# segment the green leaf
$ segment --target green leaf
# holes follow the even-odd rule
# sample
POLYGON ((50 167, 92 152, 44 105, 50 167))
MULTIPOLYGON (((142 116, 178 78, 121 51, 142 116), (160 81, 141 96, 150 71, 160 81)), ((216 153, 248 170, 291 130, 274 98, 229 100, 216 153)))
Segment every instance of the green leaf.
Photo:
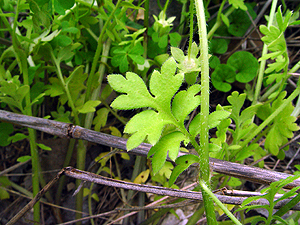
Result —
POLYGON ((161 102, 158 104, 161 104, 164 108, 166 110, 170 108, 170 101, 181 85, 183 80, 183 74, 176 74, 175 76, 176 68, 176 63, 173 58, 169 58, 163 65, 161 69, 161 73, 157 72, 159 71, 154 71, 151 77, 150 82, 150 89, 151 93, 155 96, 156 102, 161 102))
POLYGON ((247 10, 247 8, 244 3, 243 0, 229 0, 229 4, 231 4, 234 8, 238 9, 239 8, 245 11, 247 10))
MULTIPOLYGON (((219 125, 221 122, 222 121, 229 117, 230 113, 230 112, 223 110, 218 110, 216 111, 215 111, 210 114, 209 115, 209 129, 211 129, 219 125)), ((191 122, 189 127, 189 131, 192 136, 195 137, 196 137, 196 135, 200 133, 200 114, 197 114, 191 122)))
POLYGON ((209 49, 211 53, 219 54, 223 54, 227 51, 228 47, 228 44, 226 40, 224 39, 212 39, 209 44, 209 49))
POLYGON ((58 53, 56 60, 59 62, 65 61, 70 59, 70 58, 74 56, 74 54, 73 50, 74 50, 72 45, 69 45, 61 49, 58 53))
POLYGON ((175 168, 173 170, 171 176, 169 180, 169 186, 172 186, 176 180, 179 175, 184 171, 191 165, 195 163, 199 163, 200 160, 198 156, 190 154, 191 155, 184 155, 177 158, 175 162, 177 164, 175 168))
POLYGON ((161 48, 165 48, 168 44, 168 35, 165 35, 161 36, 158 40, 158 46, 161 48))
POLYGON ((97 114, 93 121, 93 125, 95 125, 94 130, 100 132, 101 127, 104 127, 106 124, 109 111, 107 108, 102 108, 98 110, 97 110, 96 114, 97 114))
POLYGON ((31 156, 27 155, 23 156, 22 156, 17 159, 18 162, 25 162, 31 159, 31 156))
POLYGON ((88 113, 97 111, 94 109, 102 102, 98 100, 90 100, 85 103, 84 104, 84 105, 78 108, 78 112, 83 113, 88 113))
POLYGON ((0 200, 3 200, 11 198, 10 197, 9 193, 5 190, 2 188, 0 188, 0 200))
POLYGON ((120 71, 120 72, 124 73, 124 72, 128 71, 128 63, 129 65, 128 61, 127 56, 126 54, 120 55, 122 54, 118 54, 114 55, 111 62, 113 66, 118 67, 119 67, 120 71))
POLYGON ((171 33, 169 34, 170 40, 170 45, 176 47, 180 44, 181 40, 182 39, 180 34, 176 32, 171 33))
MULTIPOLYGON (((152 110, 147 110, 136 115, 129 121, 125 128, 124 132, 132 135, 127 142, 127 149, 130 150, 136 147, 143 142, 145 138, 153 145, 157 142, 161 134, 163 127, 168 124, 176 124, 177 122, 171 112, 171 100, 181 85, 183 80, 183 74, 175 74, 176 70, 176 63, 173 58, 169 58, 163 65, 161 69, 161 73, 157 71, 154 71, 150 79, 150 93, 148 90, 143 80, 136 74, 130 72, 126 73, 126 79, 121 75, 109 75, 108 80, 111 87, 117 91, 125 94, 118 96, 111 105, 113 108, 122 109, 132 109, 146 107, 154 108, 156 112, 152 110)), ((193 87, 189 93, 194 93, 193 87)))
MULTIPOLYGON (((266 138, 265 144, 265 148, 269 150, 273 155, 277 155, 279 153, 279 149, 283 144, 287 143, 288 139, 293 137, 293 131, 295 131, 299 130, 299 128, 296 123, 295 124, 296 119, 294 116, 290 116, 294 109, 294 107, 291 102, 289 105, 276 116, 270 130, 267 135, 266 138)), ((287 99, 284 99, 286 92, 282 92, 278 97, 273 103, 271 107, 271 112, 273 112, 287 99)))
POLYGON ((177 62, 180 62, 184 60, 185 58, 185 56, 183 52, 180 48, 175 47, 171 47, 171 53, 174 58, 177 62))
POLYGON ((136 74, 131 72, 126 72, 126 79, 121 75, 109 75, 107 78, 110 85, 115 91, 122 93, 126 93, 126 95, 121 95, 116 98, 111 105, 113 108, 125 110, 145 107, 154 106, 153 102, 153 98, 150 94, 143 80, 136 74))
POLYGON ((9 123, 1 122, 0 123, 0 146, 6 146, 10 144, 10 141, 8 141, 9 136, 14 130, 13 125, 9 123))
POLYGON ((46 95, 50 95, 50 97, 54 97, 59 96, 64 94, 64 89, 61 84, 61 82, 57 79, 59 78, 51 77, 53 78, 49 78, 49 83, 50 81, 51 85, 47 85, 44 87, 48 89, 45 92, 46 95))
POLYGON ((231 85, 228 83, 233 83, 235 80, 235 75, 236 75, 234 70, 231 66, 222 64, 219 64, 216 68, 214 72, 212 73, 211 78, 212 83, 216 89, 221 90, 219 91, 227 92, 231 90, 231 85))
POLYGON ((229 27, 230 23, 230 22, 227 16, 225 16, 222 12, 221 14, 221 18, 224 24, 228 27, 229 27))
POLYGON ((175 161, 178 155, 181 141, 185 141, 188 139, 180 132, 176 131, 168 134, 162 137, 150 150, 148 154, 148 158, 149 157, 153 155, 152 161, 152 165, 153 173, 155 174, 162 168, 166 161, 167 155, 169 156, 171 160, 175 161))
POLYGON ((130 150, 136 147, 141 143, 147 138, 148 142, 153 145, 155 145, 159 139, 161 135, 163 127, 170 122, 164 121, 161 115, 152 110, 147 110, 137 114, 127 123, 125 127, 124 132, 132 135, 128 140, 126 146, 127 146, 127 150, 130 150))
POLYGON ((231 177, 229 181, 228 180, 227 185, 229 185, 231 187, 236 187, 241 185, 242 183, 240 180, 240 179, 233 177, 231 177))
POLYGON ((200 105, 200 95, 196 95, 200 92, 201 86, 197 84, 196 84, 192 86, 186 91, 180 91, 180 92, 176 94, 172 102, 172 112, 180 124, 181 123, 183 126, 184 121, 188 115, 193 110, 198 106, 200 105))
POLYGON ((230 56, 227 62, 228 66, 229 65, 237 71, 236 78, 236 80, 242 83, 246 83, 249 82, 255 78, 257 74, 259 65, 257 60, 251 53, 244 51, 238 51, 240 52, 236 52, 230 56))
POLYGON ((230 95, 232 96, 228 96, 227 100, 232 106, 232 110, 230 118, 231 117, 238 125, 239 121, 238 122, 240 112, 246 98, 246 94, 240 94, 236 91, 235 91, 230 95))
POLYGON ((72 43, 72 39, 69 37, 65 35, 60 34, 59 36, 55 37, 55 41, 57 41, 58 45, 62 47, 65 47, 71 44, 72 43))
POLYGON ((9 137, 8 139, 9 143, 11 141, 13 143, 14 143, 18 141, 22 140, 26 138, 28 138, 28 136, 22 133, 18 133, 14 135, 9 137))
POLYGON ((37 146, 44 150, 51 151, 52 150, 51 147, 49 147, 43 144, 39 143, 37 143, 37 146))

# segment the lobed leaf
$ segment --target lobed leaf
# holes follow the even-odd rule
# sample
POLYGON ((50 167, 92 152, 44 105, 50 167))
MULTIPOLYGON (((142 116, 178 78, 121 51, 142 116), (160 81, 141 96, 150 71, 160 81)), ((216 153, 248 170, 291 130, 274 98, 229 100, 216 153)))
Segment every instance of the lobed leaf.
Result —
POLYGON ((164 125, 168 124, 170 122, 168 121, 163 119, 163 117, 158 113, 152 110, 147 110, 141 112, 137 114, 127 123, 125 127, 124 132, 132 135, 128 140, 126 146, 127 146, 127 150, 131 150, 135 148, 141 144, 146 138, 150 144, 155 145, 159 139, 161 135, 164 125))
POLYGON ((131 109, 146 107, 151 107, 155 108, 154 99, 149 93, 145 84, 141 78, 137 74, 130 72, 126 72, 126 79, 121 75, 109 75, 107 79, 111 87, 118 92, 122 93, 126 93, 126 95, 120 95, 112 102, 111 107, 118 109, 126 110, 131 109))
POLYGON ((150 89, 151 93, 155 96, 155 101, 162 107, 169 112, 170 108, 170 104, 171 100, 176 92, 177 92, 183 81, 184 75, 182 74, 175 74, 177 66, 175 61, 173 58, 169 58, 162 66, 161 71, 161 73, 157 71, 154 71, 151 77, 150 82, 150 89))
POLYGON ((152 147, 148 153, 148 157, 152 156, 153 155, 152 161, 152 165, 153 173, 155 174, 162 168, 166 161, 167 157, 167 155, 169 156, 171 160, 175 161, 178 155, 181 141, 186 141, 187 139, 181 132, 177 131, 175 131, 164 136, 152 147))
POLYGON ((81 113, 88 113, 96 111, 96 109, 95 108, 102 102, 98 100, 90 100, 86 102, 85 101, 84 105, 79 107, 78 110, 81 113))
POLYGON ((198 84, 196 84, 192 86, 186 91, 181 91, 175 95, 175 96, 172 102, 172 112, 175 117, 178 121, 180 123, 183 125, 184 121, 186 118, 191 112, 193 110, 200 104, 200 95, 196 95, 200 92, 201 86, 198 84))

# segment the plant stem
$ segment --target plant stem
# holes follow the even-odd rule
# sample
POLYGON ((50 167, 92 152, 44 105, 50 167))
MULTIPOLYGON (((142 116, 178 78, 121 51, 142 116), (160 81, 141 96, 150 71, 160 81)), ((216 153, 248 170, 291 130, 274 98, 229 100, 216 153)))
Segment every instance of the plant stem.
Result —
POLYGON ((194 1, 192 0, 190 0, 190 5, 189 9, 190 17, 190 25, 189 40, 188 56, 189 61, 190 60, 191 50, 191 48, 193 40, 193 36, 194 32, 193 28, 194 24, 193 25, 194 11, 194 1))
MULTIPOLYGON (((242 225, 236 218, 224 205, 211 191, 207 186, 203 180, 200 180, 199 183, 201 187, 216 203, 223 211, 234 223, 238 225, 242 225)), ((210 224, 209 221, 208 224, 210 224)))
MULTIPOLYGON (((207 39, 213 38, 212 37, 215 32, 223 23, 223 22, 220 16, 219 17, 220 13, 220 11, 221 7, 219 10, 218 17, 216 22, 209 32, 207 36, 207 39)), ((234 7, 230 7, 230 8, 225 14, 226 18, 227 17, 233 12, 235 8, 234 7)), ((224 0, 222 3, 223 5, 224 0)))
MULTIPOLYGON (((26 62, 27 57, 25 52, 19 42, 16 35, 17 23, 18 19, 19 11, 20 0, 18 0, 16 10, 13 27, 12 34, 13 46, 20 69, 21 74, 22 72, 24 85, 29 86, 29 78, 27 60, 26 62)), ((30 147, 32 163, 32 180, 33 196, 37 195, 39 191, 39 160, 36 143, 36 139, 35 130, 28 128, 29 136, 30 147)), ((31 101, 30 96, 30 90, 25 97, 25 102, 26 106, 22 113, 32 117, 31 101)), ((40 222, 40 206, 39 201, 34 207, 34 221, 38 223, 40 222)))
MULTIPOLYGON (((209 156, 208 127, 209 105, 209 77, 208 46, 206 26, 206 22, 204 10, 203 1, 201 0, 195 0, 195 5, 199 32, 201 60, 201 100, 200 125, 200 144, 199 148, 195 147, 199 155, 200 161, 200 180, 203 180, 209 188, 210 186, 210 177, 209 156)), ((206 215, 208 224, 212 225, 217 224, 214 208, 214 205, 212 200, 205 190, 202 189, 203 198, 205 207, 206 215)))
POLYGON ((89 100, 90 100, 92 89, 92 85, 93 83, 97 65, 98 65, 98 62, 100 55, 103 46, 102 45, 104 41, 103 39, 105 34, 106 30, 111 23, 111 21, 115 15, 116 10, 118 9, 122 1, 120 0, 118 0, 117 4, 116 4, 114 9, 109 16, 102 29, 100 35, 98 39, 97 48, 93 59, 92 66, 87 82, 87 89, 86 93, 85 102, 89 100))

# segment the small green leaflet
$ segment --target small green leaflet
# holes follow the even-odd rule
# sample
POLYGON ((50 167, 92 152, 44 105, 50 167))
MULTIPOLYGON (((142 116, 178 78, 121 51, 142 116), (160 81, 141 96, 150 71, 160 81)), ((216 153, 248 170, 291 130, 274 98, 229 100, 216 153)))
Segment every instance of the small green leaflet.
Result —
POLYGON ((81 113, 88 113, 96 111, 96 109, 95 108, 102 102, 98 100, 90 100, 85 103, 84 104, 84 105, 79 108, 78 111, 81 113))

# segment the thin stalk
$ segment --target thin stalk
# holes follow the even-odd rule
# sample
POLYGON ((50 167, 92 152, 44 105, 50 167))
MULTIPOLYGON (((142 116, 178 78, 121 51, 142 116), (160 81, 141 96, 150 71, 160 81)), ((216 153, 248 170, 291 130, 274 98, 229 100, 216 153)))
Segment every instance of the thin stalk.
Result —
MULTIPOLYGON (((91 98, 91 100, 95 100, 99 99, 100 94, 101 90, 102 83, 105 71, 105 66, 107 62, 108 57, 111 44, 111 39, 108 39, 106 43, 103 44, 103 51, 101 61, 101 63, 99 67, 99 71, 98 86, 93 92, 91 98)), ((84 127, 88 129, 90 129, 92 124, 93 118, 95 113, 94 112, 86 114, 85 123, 84 127)))
POLYGON ((169 0, 166 0, 166 2, 163 9, 164 14, 166 15, 166 11, 169 4, 169 0))
MULTIPOLYGON (((199 149, 196 145, 195 148, 199 155, 200 161, 200 180, 203 180, 210 189, 210 177, 209 154, 208 127, 209 105, 209 75, 208 48, 208 44, 206 26, 205 11, 204 6, 202 0, 195 0, 195 4, 198 26, 200 43, 201 71, 201 106, 200 119, 199 124, 201 124, 200 129, 200 144, 199 149)), ((202 189, 203 197, 205 208, 207 220, 208 224, 212 225, 217 224, 214 208, 214 205, 212 200, 208 193, 202 189)))
MULTIPOLYGON (((26 59, 27 59, 26 54, 20 45, 17 39, 16 33, 19 10, 20 0, 18 0, 16 10, 13 26, 12 33, 13 46, 16 53, 16 57, 20 67, 20 71, 22 74, 24 86, 25 85, 29 86, 29 80, 28 67, 26 59)), ((39 191, 39 159, 37 150, 35 130, 28 128, 29 136, 30 147, 32 163, 32 180, 33 196, 37 195, 39 191)), ((26 106, 22 113, 32 117, 31 101, 30 96, 30 92, 28 92, 25 97, 25 102, 26 106)), ((40 203, 37 203, 34 207, 34 221, 40 223, 40 203)))
MULTIPOLYGON (((180 22, 179 21, 180 26, 178 30, 179 34, 183 35, 181 34, 183 34, 184 26, 185 16, 187 4, 187 1, 184 1, 182 7, 181 13, 180 22)), ((190 1, 190 5, 194 5, 193 4, 192 0, 190 1)), ((191 25, 190 23, 190 27, 191 29, 191 25)), ((190 9, 189 12, 191 12, 190 9)))
MULTIPOLYGON (((75 145, 76 140, 74 139, 70 139, 70 141, 68 147, 67 153, 64 162, 63 167, 66 167, 71 164, 70 163, 73 152, 75 145)), ((55 198, 55 202, 58 206, 60 203, 61 193, 62 193, 64 186, 66 177, 64 175, 59 181, 58 187, 56 191, 55 198)))
MULTIPOLYGON (((77 167, 79 168, 83 168, 85 167, 86 153, 86 147, 87 142, 82 140, 78 140, 77 155, 77 167)), ((83 205, 83 189, 82 187, 76 196, 76 210, 78 211, 82 211, 83 205)), ((82 214, 80 213, 76 213, 75 216, 76 219, 80 219, 82 216, 82 214)), ((80 180, 76 180, 76 187, 80 187, 79 186, 81 182, 80 180)), ((78 225, 82 223, 80 222, 75 223, 78 225)))
MULTIPOLYGON (((262 60, 260 64, 260 66, 257 81, 255 87, 254 99, 253 100, 252 105, 254 105, 257 103, 259 94, 260 94, 261 89, 263 80, 263 77, 265 69, 266 64, 266 60, 262 60)), ((270 10, 270 15, 267 27, 270 28, 271 24, 272 25, 276 9, 277 1, 278 0, 274 0, 273 2, 272 0, 271 12, 270 10)), ((267 54, 268 49, 266 44, 264 43, 263 49, 262 51, 262 55, 263 57, 266 53, 267 54)))
POLYGON ((194 24, 193 22, 194 18, 194 1, 192 0, 190 0, 190 6, 189 10, 190 16, 190 25, 189 40, 188 56, 188 60, 190 60, 191 50, 191 48, 193 40, 193 36, 194 32, 193 28, 194 24))
POLYGON ((60 62, 55 58, 53 51, 50 51, 50 53, 52 60, 55 65, 58 77, 62 85, 67 96, 69 106, 71 107, 74 118, 76 125, 80 125, 80 122, 77 109, 76 110, 75 105, 73 101, 69 90, 66 83, 65 83, 60 66, 60 62))
MULTIPOLYGON (((216 22, 209 32, 207 36, 207 39, 211 39, 215 32, 223 23, 222 19, 220 18, 222 17, 219 17, 220 12, 222 11, 220 11, 221 7, 219 10, 218 17, 216 22)), ((227 17, 236 9, 234 7, 230 7, 228 11, 225 14, 226 18, 227 17)), ((224 0, 222 3, 223 5, 224 0)))
MULTIPOLYGON (((211 191, 207 186, 203 180, 200 180, 199 183, 201 187, 214 201, 223 211, 234 223, 238 225, 242 225, 237 219, 224 205, 211 191)), ((210 224, 209 221, 208 224, 210 224)), ((207 220, 208 222, 208 217, 207 220)))
POLYGON ((106 32, 106 30, 111 23, 111 21, 115 15, 116 11, 119 7, 122 2, 122 0, 118 0, 117 4, 116 4, 114 9, 110 15, 105 23, 98 39, 97 48, 93 59, 92 66, 87 82, 87 90, 85 100, 85 102, 89 100, 90 100, 92 88, 93 81, 95 80, 94 78, 96 70, 97 64, 98 66, 98 61, 100 57, 100 54, 102 50, 102 45, 104 41, 103 39, 106 32))
POLYGON ((146 33, 146 35, 144 35, 143 45, 144 51, 143 57, 146 59, 147 57, 148 41, 147 33, 149 26, 149 0, 145 0, 144 7, 145 8, 144 15, 144 27, 147 28, 146 33))

